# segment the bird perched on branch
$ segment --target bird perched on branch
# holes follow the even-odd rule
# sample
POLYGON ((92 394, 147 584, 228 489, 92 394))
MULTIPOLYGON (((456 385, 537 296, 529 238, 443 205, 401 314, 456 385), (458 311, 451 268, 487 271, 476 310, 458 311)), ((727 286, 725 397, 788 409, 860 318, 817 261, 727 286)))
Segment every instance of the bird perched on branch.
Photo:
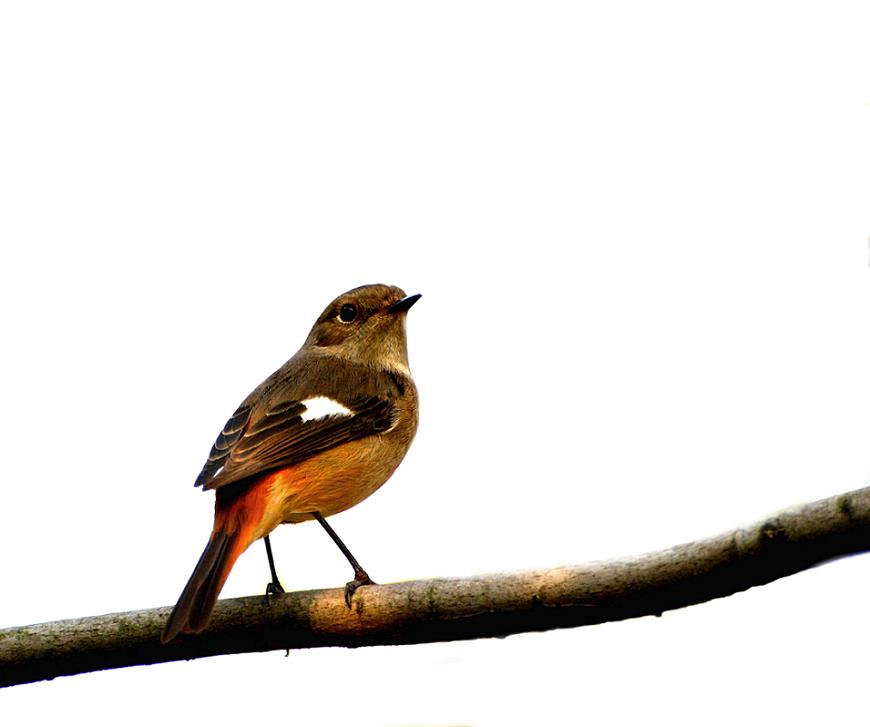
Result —
POLYGON ((264 538, 272 578, 266 594, 284 592, 276 573, 268 536, 280 523, 298 523, 315 518, 324 527, 354 567, 354 578, 346 585, 345 598, 349 607, 356 588, 374 583, 326 521, 326 517, 344 511, 368 497, 388 479, 405 456, 417 428, 417 392, 409 370, 405 325, 406 313, 421 295, 406 296, 400 288, 383 285, 365 285, 339 296, 321 313, 300 350, 262 383, 240 404, 219 435, 194 485, 215 491, 215 520, 210 538, 160 637, 167 644, 181 634, 201 632, 207 625, 216 601, 234 563, 252 542, 264 538))

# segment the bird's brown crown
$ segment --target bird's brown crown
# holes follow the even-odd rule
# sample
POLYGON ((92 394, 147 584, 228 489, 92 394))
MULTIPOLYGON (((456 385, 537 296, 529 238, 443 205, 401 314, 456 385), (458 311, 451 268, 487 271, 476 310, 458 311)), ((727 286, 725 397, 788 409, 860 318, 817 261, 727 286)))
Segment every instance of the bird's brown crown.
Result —
POLYGON ((408 299, 401 288, 379 284, 358 287, 337 297, 326 307, 313 326, 305 343, 306 348, 328 349, 331 353, 360 362, 407 372, 408 368, 405 326, 405 312, 416 299, 415 295, 408 299))

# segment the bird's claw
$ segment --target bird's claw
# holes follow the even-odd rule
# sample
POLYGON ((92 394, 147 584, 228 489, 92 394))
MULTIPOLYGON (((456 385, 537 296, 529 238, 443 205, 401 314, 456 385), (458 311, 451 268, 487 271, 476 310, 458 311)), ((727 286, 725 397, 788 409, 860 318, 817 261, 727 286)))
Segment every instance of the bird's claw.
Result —
POLYGON ((353 596, 357 589, 362 586, 373 585, 377 585, 368 575, 364 570, 360 568, 355 571, 353 580, 348 582, 345 587, 345 602, 348 608, 351 609, 353 596))
POLYGON ((278 580, 276 580, 269 583, 266 588, 265 593, 265 597, 266 605, 270 605, 270 596, 277 595, 285 593, 285 590, 278 580))

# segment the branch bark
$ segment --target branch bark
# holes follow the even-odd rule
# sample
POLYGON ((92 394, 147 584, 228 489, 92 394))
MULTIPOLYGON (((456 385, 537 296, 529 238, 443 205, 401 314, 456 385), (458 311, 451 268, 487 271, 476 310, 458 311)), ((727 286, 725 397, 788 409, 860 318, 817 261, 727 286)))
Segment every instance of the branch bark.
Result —
POLYGON ((98 670, 226 654, 330 646, 360 647, 469 639, 587 625, 651 615, 722 597, 795 573, 829 559, 870 549, 870 486, 779 513, 744 529, 639 556, 546 570, 465 578, 416 581, 364 588, 355 594, 353 611, 344 606, 343 589, 295 592, 273 597, 268 605, 262 596, 219 601, 207 632, 163 647, 158 640, 170 607, 106 615, 0 630, 0 687, 98 670))

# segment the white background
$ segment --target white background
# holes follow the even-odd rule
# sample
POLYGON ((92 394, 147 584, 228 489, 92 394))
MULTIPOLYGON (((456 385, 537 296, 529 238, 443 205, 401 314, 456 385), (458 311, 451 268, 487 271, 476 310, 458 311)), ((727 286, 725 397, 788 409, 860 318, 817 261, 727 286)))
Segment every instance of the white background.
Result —
MULTIPOLYGON (((225 3, 33 3, 5 3, 0 10, 0 241, 2 506, 0 627, 174 604, 211 527, 212 498, 191 487, 215 436, 243 396, 299 347, 316 315, 338 293, 362 283, 385 281, 425 295, 409 315, 411 362, 422 396, 422 422, 410 456, 382 491, 332 522, 374 577, 382 582, 551 566, 643 552, 741 526, 787 506, 870 484, 870 270, 868 264, 870 66, 863 3, 225 3)), ((865 720, 870 558, 856 556, 741 595, 652 619, 469 643, 234 656, 73 677, 0 691, 4 724, 155 724, 432 725, 833 723, 865 720)), ((281 527, 273 539, 282 580, 291 589, 341 586, 349 576, 347 565, 319 527, 281 527)), ((268 576, 261 546, 241 558, 223 592, 227 597, 261 593, 268 576)))

